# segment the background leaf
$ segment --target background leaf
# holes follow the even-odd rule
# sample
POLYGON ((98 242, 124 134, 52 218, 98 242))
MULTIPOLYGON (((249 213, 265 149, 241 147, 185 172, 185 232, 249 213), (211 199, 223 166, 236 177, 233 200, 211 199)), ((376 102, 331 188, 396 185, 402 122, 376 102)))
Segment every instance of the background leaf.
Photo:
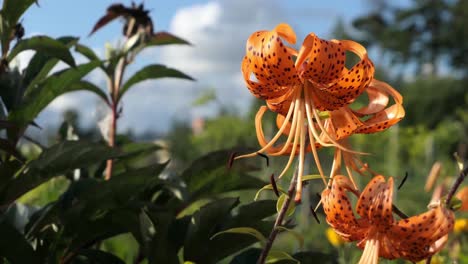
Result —
POLYGON ((145 80, 151 79, 166 78, 164 77, 178 78, 190 80, 194 80, 193 78, 175 69, 169 68, 163 65, 153 64, 154 65, 149 65, 138 71, 123 84, 119 93, 119 99, 135 84, 145 80))
POLYGON ((27 164, 23 173, 12 179, 0 189, 0 204, 2 205, 10 203, 19 197, 42 183, 47 181, 53 177, 60 175, 77 168, 89 166, 98 162, 117 157, 122 154, 117 150, 104 145, 89 142, 77 141, 65 141, 43 151, 39 157, 27 164))
POLYGON ((89 63, 80 65, 74 68, 70 68, 57 73, 47 78, 40 86, 40 88, 35 89, 18 109, 9 115, 10 120, 14 121, 19 125, 24 125, 31 121, 51 102, 57 97, 67 92, 74 91, 73 89, 87 88, 79 85, 72 85, 74 84, 95 68, 100 65, 100 61, 94 61, 89 63))
POLYGON ((74 68, 76 65, 74 59, 69 50, 64 44, 59 41, 54 39, 47 36, 36 36, 29 38, 20 40, 11 51, 8 55, 7 60, 10 61, 14 58, 21 52, 27 50, 35 50, 36 52, 58 58, 74 68))

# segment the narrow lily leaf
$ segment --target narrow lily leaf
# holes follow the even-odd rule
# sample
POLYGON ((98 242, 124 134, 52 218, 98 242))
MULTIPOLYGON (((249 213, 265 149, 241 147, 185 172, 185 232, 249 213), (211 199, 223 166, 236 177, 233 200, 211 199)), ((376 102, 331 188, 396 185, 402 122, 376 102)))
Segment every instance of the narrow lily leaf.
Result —
MULTIPOLYGON (((281 194, 277 201, 277 210, 279 213, 284 203, 287 196, 287 194, 281 194)), ((296 207, 294 202, 290 202, 289 205, 288 210, 287 208, 286 215, 289 216, 290 216, 294 214, 295 210, 296 207)))
POLYGON ((76 65, 74 59, 66 45, 65 45, 59 41, 54 39, 47 36, 35 36, 28 39, 23 39, 17 43, 8 55, 7 60, 10 61, 15 57, 21 52, 27 50, 34 50, 43 54, 58 58, 74 68, 76 65))
POLYGON ((306 181, 312 180, 321 179, 321 176, 317 174, 313 174, 315 175, 306 175, 302 176, 302 180, 303 182, 306 181))
POLYGON ((98 87, 92 83, 88 82, 89 81, 80 80, 80 81, 73 83, 69 86, 69 91, 73 91, 84 90, 92 92, 98 96, 106 103, 109 105, 110 103, 107 96, 105 92, 98 87))
POLYGON ((17 174, 17 176, 4 185, 0 190, 0 205, 4 205, 10 203, 39 185, 55 177, 71 171, 77 168, 89 166, 111 158, 119 157, 122 153, 116 149, 111 148, 105 145, 82 141, 65 141, 44 150, 38 158, 30 162, 25 166, 24 170, 20 170, 17 174))
POLYGON ((18 151, 13 143, 5 139, 0 138, 0 149, 6 152, 14 157, 18 160, 22 162, 24 162, 24 158, 23 157, 18 151))
POLYGON ((2 239, 0 239, 0 256, 6 258, 9 263, 38 263, 38 260, 36 259, 36 255, 32 247, 19 231, 17 230, 9 223, 2 219, 0 222, 0 234, 2 235, 2 239))
POLYGON ((265 263, 270 264, 277 262, 281 260, 288 260, 296 262, 298 264, 300 264, 300 262, 287 253, 282 251, 272 250, 267 257, 265 263))
MULTIPOLYGON (((37 87, 37 85, 47 77, 52 69, 56 66, 60 59, 55 57, 51 54, 36 52, 29 62, 27 67, 24 73, 24 83, 27 87, 24 94, 28 94, 32 90, 37 87)), ((69 49, 78 42, 78 38, 67 36, 57 38, 57 40, 65 45, 69 49)))
POLYGON ((176 44, 191 45, 191 43, 170 33, 162 31, 154 34, 146 45, 149 46, 168 45, 172 44, 176 44))
POLYGON ((92 49, 84 45, 80 44, 76 44, 75 47, 75 51, 76 51, 84 56, 91 61, 95 60, 99 60, 99 58, 92 49))
MULTIPOLYGON (((261 192, 263 192, 265 190, 273 190, 273 186, 270 184, 264 186, 259 190, 258 190, 254 198, 254 201, 257 201, 261 192)), ((286 194, 286 191, 280 187, 278 186, 277 185, 278 191, 279 191, 284 194, 286 194)))
POLYGON ((13 26, 17 23, 22 14, 34 3, 36 2, 37 5, 37 0, 4 0, 2 10, 3 18, 8 21, 9 24, 13 26))
POLYGON ((71 68, 64 70, 49 77, 38 87, 30 93, 22 106, 21 106, 10 114, 10 120, 14 121, 18 124, 24 125, 31 121, 51 102, 57 97, 67 92, 73 91, 78 87, 72 84, 78 81, 95 68, 100 65, 100 61, 94 61, 89 63, 80 65, 74 68, 71 68))
POLYGON ((277 226, 276 229, 287 232, 291 234, 298 240, 301 249, 302 248, 304 247, 304 237, 298 232, 291 229, 287 228, 283 226, 277 226))
POLYGON ((130 78, 127 81, 122 87, 119 94, 119 99, 134 85, 142 81, 150 79, 155 79, 169 77, 174 78, 178 78, 190 80, 194 80, 193 78, 175 69, 169 68, 163 65, 153 64, 155 65, 149 65, 145 67, 136 73, 130 78))
POLYGON ((213 235, 210 239, 211 240, 216 237, 220 235, 230 233, 239 234, 243 234, 250 235, 254 237, 263 245, 265 245, 266 241, 266 237, 260 232, 257 230, 253 228, 247 227, 236 227, 238 228, 233 228, 222 231, 217 233, 213 235))

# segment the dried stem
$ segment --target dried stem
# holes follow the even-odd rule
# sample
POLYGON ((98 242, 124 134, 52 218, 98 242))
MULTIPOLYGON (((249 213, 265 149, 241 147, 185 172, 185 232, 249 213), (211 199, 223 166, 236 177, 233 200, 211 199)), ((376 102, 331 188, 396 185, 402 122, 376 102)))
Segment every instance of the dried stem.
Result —
POLYGON ((446 201, 446 206, 449 207, 450 207, 451 200, 462 183, 468 174, 468 166, 465 166, 463 170, 462 170, 457 178, 451 187, 448 193, 446 201))
POLYGON ((296 170, 291 180, 287 195, 281 208, 278 214, 272 230, 257 262, 257 264, 264 264, 273 244, 279 231, 278 226, 282 226, 288 209, 293 197, 295 193, 295 188, 299 172, 297 167, 296 170))

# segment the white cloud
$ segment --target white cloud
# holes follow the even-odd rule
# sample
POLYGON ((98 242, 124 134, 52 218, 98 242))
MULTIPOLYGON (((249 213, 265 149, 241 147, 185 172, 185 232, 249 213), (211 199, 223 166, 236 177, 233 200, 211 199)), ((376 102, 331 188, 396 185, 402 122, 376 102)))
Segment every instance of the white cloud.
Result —
MULTIPOLYGON (((144 82, 135 87, 124 96, 123 103, 124 111, 119 123, 119 131, 125 131, 131 129, 138 133, 150 130, 167 131, 173 118, 188 120, 195 116, 202 115, 214 115, 216 109, 212 106, 194 108, 190 106, 201 90, 208 88, 214 88, 221 103, 243 109, 250 103, 252 97, 245 86, 240 71, 240 64, 245 52, 245 43, 247 39, 254 31, 262 29, 271 29, 277 24, 284 21, 281 9, 275 1, 265 0, 238 0, 234 1, 216 0, 202 4, 194 5, 179 9, 173 17, 168 31, 190 41, 194 46, 185 46, 177 45, 155 48, 144 52, 137 60, 137 64, 129 68, 128 76, 139 67, 142 61, 146 63, 161 63, 180 70, 196 78, 197 82, 173 79, 167 79, 144 82)), ((76 92, 56 98, 41 115, 38 121, 46 125, 50 119, 59 117, 66 109, 77 109, 81 113, 82 119, 94 122, 98 119, 96 112, 96 101, 91 93, 84 92, 76 92)), ((105 86, 105 77, 100 71, 96 70, 87 76, 87 79, 101 86, 105 86)), ((77 63, 84 63, 85 59, 77 55, 77 63)), ((51 124, 55 124, 59 121, 52 120, 51 124)), ((63 67, 58 65, 56 69, 63 67)))
POLYGON ((247 0, 225 1, 219 0, 183 8, 177 11, 170 24, 170 32, 191 42, 194 46, 184 46, 176 45, 156 48, 145 53, 146 57, 159 57, 163 64, 180 70, 197 79, 197 83, 190 83, 183 80, 147 82, 141 85, 143 89, 133 89, 124 100, 126 104, 123 121, 124 125, 130 123, 140 126, 161 130, 166 129, 171 117, 182 119, 189 119, 197 115, 211 115, 215 114, 214 106, 194 109, 190 106, 201 90, 208 88, 214 88, 221 103, 243 109, 251 102, 252 97, 245 86, 240 71, 240 64, 245 52, 245 43, 248 37, 255 31, 263 29, 271 29, 277 24, 284 21, 280 10, 275 1, 261 0, 247 0), (143 106, 149 104, 148 110, 143 106))

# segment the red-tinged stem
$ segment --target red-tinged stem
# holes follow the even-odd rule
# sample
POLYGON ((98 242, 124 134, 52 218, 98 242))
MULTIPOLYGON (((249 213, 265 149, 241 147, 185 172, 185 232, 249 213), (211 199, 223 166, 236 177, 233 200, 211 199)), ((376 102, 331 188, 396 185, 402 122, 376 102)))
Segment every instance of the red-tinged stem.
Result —
POLYGON ((446 206, 449 207, 451 202, 451 200, 462 183, 468 174, 468 166, 465 166, 463 170, 462 170, 452 186, 451 187, 448 193, 446 201, 446 206))
POLYGON ((287 211, 292 200, 291 197, 293 197, 295 193, 295 189, 299 172, 297 168, 291 180, 287 195, 281 208, 278 214, 272 230, 257 262, 257 264, 264 264, 279 231, 281 231, 277 227, 283 225, 284 219, 286 215, 287 211))
MULTIPOLYGON (((117 103, 113 100, 112 99, 111 106, 111 120, 109 126, 109 132, 108 136, 109 140, 108 143, 110 147, 114 147, 115 145, 115 140, 117 124, 118 115, 117 108, 117 103)), ((105 180, 109 180, 112 176, 113 166, 114 161, 110 158, 107 162, 105 177, 105 180)))

